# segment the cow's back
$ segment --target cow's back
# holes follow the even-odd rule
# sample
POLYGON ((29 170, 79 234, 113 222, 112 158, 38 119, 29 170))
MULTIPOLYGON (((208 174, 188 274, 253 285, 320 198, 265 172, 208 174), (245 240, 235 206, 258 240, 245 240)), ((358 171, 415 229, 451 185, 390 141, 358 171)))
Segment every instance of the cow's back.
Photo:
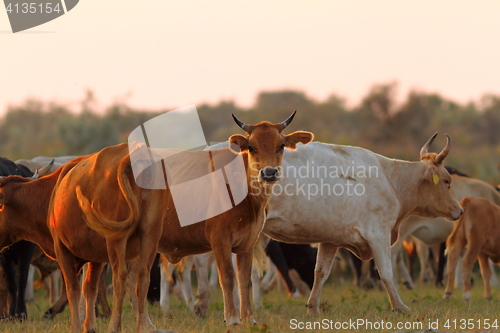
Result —
POLYGON ((102 235, 88 227, 76 196, 76 186, 80 187, 82 192, 104 216, 118 220, 126 218, 128 211, 117 181, 118 166, 121 160, 128 156, 128 148, 127 144, 123 144, 105 148, 97 153, 76 159, 63 166, 58 182, 54 190, 49 211, 49 221, 51 229, 57 229, 58 236, 65 245, 75 251, 75 255, 85 259, 104 262, 108 261, 105 239, 102 235))
POLYGON ((343 221, 364 220, 368 211, 382 210, 390 204, 397 210, 397 203, 389 187, 377 154, 362 148, 313 142, 306 145, 298 145, 295 151, 285 150, 283 165, 284 178, 276 184, 270 202, 270 209, 264 229, 265 233, 281 241, 310 243, 315 242, 331 242, 333 236, 339 243, 348 242, 354 243, 363 241, 357 232, 356 226, 343 221), (308 227, 308 223, 312 223, 315 227, 308 227), (331 229, 335 225, 335 233, 331 229), (289 240, 286 235, 292 235, 289 240))

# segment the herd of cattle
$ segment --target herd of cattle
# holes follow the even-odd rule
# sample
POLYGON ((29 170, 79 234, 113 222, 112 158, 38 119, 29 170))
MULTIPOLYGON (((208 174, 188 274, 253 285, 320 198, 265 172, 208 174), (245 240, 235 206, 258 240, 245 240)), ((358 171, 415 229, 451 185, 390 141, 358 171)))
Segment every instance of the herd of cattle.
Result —
MULTIPOLYGON (((339 248, 349 249, 355 256, 353 261, 373 259, 394 311, 410 312, 400 297, 397 288, 397 267, 405 285, 412 289, 413 282, 400 254, 410 236, 417 241, 423 273, 430 248, 447 241, 448 265, 448 280, 445 297, 451 297, 455 267, 466 247, 462 267, 465 299, 470 299, 470 278, 473 265, 478 258, 485 285, 485 297, 491 297, 489 280, 492 274, 489 260, 500 263, 500 252, 495 245, 500 239, 500 195, 494 187, 477 179, 449 173, 442 163, 452 148, 449 136, 445 147, 439 154, 428 152, 437 132, 422 147, 418 163, 387 158, 362 148, 314 142, 312 132, 298 131, 287 135, 282 132, 293 121, 294 113, 284 121, 275 125, 265 121, 255 125, 245 124, 233 115, 235 121, 247 135, 233 134, 228 141, 204 151, 186 152, 174 161, 175 168, 165 171, 163 160, 147 164, 140 174, 134 173, 131 157, 140 150, 147 151, 140 156, 153 156, 155 149, 139 145, 133 150, 126 144, 108 147, 94 154, 53 159, 41 158, 13 162, 4 158, 0 159, 0 249, 4 249, 1 260, 10 295, 9 318, 26 319, 25 289, 28 282, 30 263, 38 245, 48 257, 57 260, 65 282, 61 296, 45 315, 50 318, 69 304, 72 333, 96 331, 96 303, 101 303, 103 315, 109 314, 102 268, 108 263, 112 270, 113 304, 109 326, 110 331, 117 332, 121 329, 122 304, 127 290, 137 319, 137 333, 151 325, 146 309, 150 281, 160 253, 166 260, 165 265, 182 263, 184 267, 184 296, 190 308, 200 315, 206 314, 210 294, 209 271, 213 260, 216 265, 224 300, 224 318, 227 325, 235 325, 244 320, 254 323, 250 293, 252 289, 254 306, 259 304, 257 262, 262 260, 264 248, 285 282, 289 294, 297 294, 298 284, 303 283, 311 290, 307 306, 308 314, 319 314, 321 289, 329 276, 339 248), (147 189, 136 184, 152 184, 165 178, 183 180, 208 172, 219 172, 224 178, 233 207, 214 217, 181 227, 171 189, 147 189), (234 160, 235 156, 241 156, 247 174, 231 174, 224 166, 234 160), (195 302, 191 292, 190 274, 192 265, 196 267, 199 291, 195 302), (249 190, 247 196, 235 205, 238 191, 230 181, 235 178, 249 190), (85 319, 82 325, 78 308, 82 294, 86 304, 85 319), (300 279, 289 276, 292 268, 298 271, 300 279), (81 271, 85 264, 84 283, 80 283, 81 271)), ((161 307, 168 310, 168 276, 166 267, 161 272, 161 307)), ((221 199, 214 195, 206 198, 208 204, 219 205, 221 199)), ((45 276, 56 270, 56 266, 46 270, 45 276)))

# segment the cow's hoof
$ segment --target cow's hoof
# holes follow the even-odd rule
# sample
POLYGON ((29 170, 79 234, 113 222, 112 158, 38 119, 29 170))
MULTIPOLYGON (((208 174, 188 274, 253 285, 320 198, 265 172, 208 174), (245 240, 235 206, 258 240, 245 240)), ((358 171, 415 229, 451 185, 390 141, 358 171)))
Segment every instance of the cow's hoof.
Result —
POLYGON ((315 306, 309 303, 304 306, 307 308, 307 315, 315 315, 319 314, 319 307, 315 307, 315 306))
POLYGON ((413 286, 409 281, 405 281, 404 283, 403 281, 403 285, 409 290, 413 290, 413 286))
POLYGON ((411 312, 410 308, 403 304, 398 307, 393 308, 393 312, 394 311, 398 313, 405 314, 410 314, 411 312))
POLYGON ((235 317, 234 317, 227 320, 226 321, 226 325, 229 326, 236 326, 240 324, 241 322, 239 318, 235 317))
POLYGON ((55 310, 52 308, 50 308, 44 313, 43 317, 44 319, 48 319, 52 320, 55 316, 55 310))
POLYGON ((194 312, 197 316, 201 317, 205 317, 206 316, 207 308, 204 306, 195 305, 194 308, 194 312))
POLYGON ((492 301, 492 296, 490 295, 491 296, 486 296, 485 299, 490 301, 491 299, 492 301))
POLYGON ((97 331, 97 329, 93 328, 95 329, 87 329, 86 332, 89 333, 96 333, 97 331))

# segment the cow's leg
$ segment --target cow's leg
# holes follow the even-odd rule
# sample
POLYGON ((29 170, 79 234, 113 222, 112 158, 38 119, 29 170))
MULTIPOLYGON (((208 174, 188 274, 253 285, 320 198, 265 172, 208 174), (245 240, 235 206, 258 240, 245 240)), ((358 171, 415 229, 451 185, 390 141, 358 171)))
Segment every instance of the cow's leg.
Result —
POLYGON ((439 249, 438 269, 437 271, 435 283, 436 287, 442 288, 443 286, 444 274, 444 270, 447 260, 446 256, 444 254, 446 247, 446 243, 444 242, 440 244, 439 249))
POLYGON ((92 333, 96 332, 97 327, 95 310, 98 288, 99 279, 101 275, 101 271, 105 264, 103 263, 89 263, 86 276, 82 287, 84 296, 86 303, 86 314, 84 324, 84 331, 88 333, 92 333))
POLYGON ((212 290, 216 290, 214 289, 218 288, 219 282, 217 266, 215 262, 216 261, 210 260, 212 261, 210 265, 210 283, 209 283, 211 291, 212 290))
POLYGON ((111 315, 111 311, 107 298, 107 288, 105 278, 106 273, 106 269, 103 269, 100 275, 98 285, 97 301, 96 308, 99 304, 101 308, 101 312, 100 317, 107 318, 111 315))
POLYGON ((106 239, 107 245, 108 255, 112 272, 113 296, 113 307, 108 332, 119 332, 121 329, 121 315, 124 297, 126 292, 126 281, 128 276, 128 272, 124 254, 126 250, 126 240, 110 241, 112 240, 106 239))
MULTIPOLYGON (((238 313, 240 313, 240 295, 238 283, 238 280, 236 280, 233 291, 235 306, 237 314, 238 313)), ((232 253, 232 261, 233 267, 236 271, 236 264, 237 266, 236 259, 236 254, 232 253)))
POLYGON ((389 296, 390 302, 393 310, 399 312, 408 313, 410 310, 402 301, 397 291, 392 274, 392 270, 390 246, 390 239, 380 238, 369 242, 369 244, 372 250, 374 260, 379 272, 380 277, 384 285, 389 296))
POLYGON ((490 268, 492 272, 490 282, 491 285, 497 287, 499 286, 499 282, 497 276, 495 272, 495 267, 492 261, 490 260, 488 260, 490 268))
MULTIPOLYGON (((28 302, 33 302, 34 300, 34 278, 35 268, 32 264, 31 266, 30 264, 28 273, 27 282, 25 294, 25 301, 28 302)), ((53 303, 53 301, 51 298, 51 303, 53 303)))
POLYGON ((266 252, 270 259, 275 264, 278 269, 279 273, 286 284, 289 295, 293 295, 298 292, 296 287, 293 283, 289 275, 289 268, 286 260, 278 241, 272 240, 266 245, 266 252))
POLYGON ((56 269, 55 271, 50 274, 50 302, 53 303, 60 297, 60 290, 59 285, 61 278, 61 273, 60 269, 56 269))
MULTIPOLYGON (((404 253, 400 252, 397 259, 397 263, 399 270, 401 273, 403 283, 407 289, 411 290, 414 288, 413 281, 413 280, 403 258, 403 254, 404 253)), ((392 271, 396 271, 398 270, 394 270, 392 271)), ((396 278, 395 281, 397 280, 396 278)))
POLYGON ((255 325, 256 323, 253 317, 252 311, 252 307, 250 297, 250 289, 252 269, 253 249, 248 253, 241 253, 236 255, 238 276, 238 281, 240 296, 240 315, 242 319, 249 319, 251 324, 255 325))
POLYGON ((276 273, 276 269, 274 264, 269 260, 267 262, 267 267, 268 267, 266 272, 260 283, 265 294, 266 293, 270 290, 270 285, 273 278, 276 273))
POLYGON ((210 297, 210 293, 209 278, 208 276, 210 264, 210 259, 213 253, 202 254, 193 256, 197 276, 198 286, 198 291, 196 297, 196 301, 194 305, 194 313, 200 316, 205 316, 209 303, 210 297))
POLYGON ((78 272, 80 268, 71 252, 66 248, 58 238, 54 238, 54 243, 55 253, 59 263, 64 278, 70 311, 71 323, 71 332, 76 333, 81 333, 82 329, 79 313, 79 302, 81 293, 81 289, 78 277, 78 272))
POLYGON ((483 279, 484 285, 484 298, 487 299, 491 299, 491 294, 490 285, 492 272, 487 255, 480 253, 478 257, 481 273, 483 279))
POLYGON ((147 311, 147 294, 150 282, 150 273, 158 251, 158 245, 161 235, 163 216, 156 216, 153 214, 155 205, 151 203, 150 209, 145 211, 147 211, 145 220, 148 223, 142 223, 146 228, 141 232, 140 249, 139 258, 135 260, 133 266, 137 266, 137 273, 132 275, 132 277, 136 277, 136 293, 138 301, 138 317, 136 329, 136 332, 139 333, 148 326, 153 326, 147 311))
POLYGON ((48 319, 52 319, 56 316, 55 315, 62 312, 68 303, 68 301, 66 291, 66 285, 63 278, 63 283, 61 287, 61 292, 59 297, 56 301, 44 314, 43 318, 48 319))
POLYGON ((401 272, 401 268, 402 268, 400 264, 403 260, 402 259, 402 251, 403 247, 402 244, 401 235, 400 235, 397 242, 392 245, 391 250, 391 256, 393 271, 394 282, 397 284, 399 283, 399 275, 398 268, 401 272))
MULTIPOLYGON (((138 319, 137 324, 139 325, 142 316, 143 323, 148 323, 150 327, 154 327, 153 323, 152 323, 146 310, 144 310, 144 315, 140 315, 140 310, 141 302, 139 302, 139 296, 138 291, 140 287, 139 282, 138 284, 139 278, 138 273, 140 269, 141 263, 137 263, 137 258, 135 261, 127 263, 128 279, 126 279, 126 293, 128 293, 129 299, 131 303, 132 307, 134 313, 138 319)), ((144 301, 144 307, 146 307, 147 299, 147 288, 145 292, 146 297, 144 301)), ((148 284, 149 287, 149 281, 148 284)))
POLYGON ((313 287, 306 307, 308 308, 308 314, 315 314, 319 313, 320 294, 323 286, 330 274, 336 252, 338 247, 328 243, 320 243, 318 247, 317 259, 315 269, 315 275, 313 287))
MULTIPOLYGON (((402 223, 399 230, 399 235, 397 241, 392 245, 391 250, 391 254, 392 266, 394 282, 397 285, 399 281, 398 267, 401 274, 402 282, 408 289, 412 289, 414 287, 414 283, 409 271, 404 264, 403 255, 403 242, 415 231, 415 226, 411 223, 402 223), (398 266, 398 259, 400 264, 398 266)), ((404 222, 410 222, 409 220, 404 222)))
POLYGON ((182 283, 184 296, 187 306, 190 311, 194 311, 194 299, 192 290, 192 286, 191 273, 194 262, 193 256, 187 256, 182 259, 184 265, 184 269, 182 273, 182 283))
POLYGON ((225 244, 225 242, 212 242, 212 248, 217 266, 223 292, 224 306, 224 318, 228 326, 237 325, 241 323, 237 313, 234 300, 235 276, 232 258, 231 248, 230 244, 225 244))
POLYGON ((260 279, 258 270, 254 267, 252 267, 251 279, 252 283, 252 294, 253 304, 254 308, 261 308, 262 306, 262 301, 260 291, 260 279))
POLYGON ((159 266, 160 257, 161 255, 157 253, 150 272, 150 283, 148 287, 147 299, 148 303, 152 305, 159 302, 160 294, 160 289, 161 269, 159 266))
POLYGON ((428 281, 429 261, 429 246, 428 246, 421 241, 419 240, 415 242, 416 246, 416 250, 418 257, 420 268, 420 270, 419 279, 421 283, 425 283, 428 281))
POLYGON ((19 280, 17 300, 16 317, 22 320, 27 319, 27 310, 26 306, 25 297, 26 288, 31 261, 36 245, 33 243, 25 241, 27 243, 23 246, 24 250, 19 257, 19 280))
POLYGON ((471 297, 471 293, 470 291, 471 287, 471 283, 472 269, 474 264, 478 257, 480 248, 476 246, 470 241, 467 246, 467 249, 464 255, 462 262, 462 277, 464 288, 464 300, 470 301, 471 297))
MULTIPOLYGON (((17 303, 17 291, 16 274, 13 262, 10 253, 3 253, 2 268, 3 268, 8 288, 8 292, 10 297, 9 318, 13 319, 15 318, 17 303)), ((6 252, 9 250, 8 248, 6 252)))
POLYGON ((168 263, 161 262, 159 265, 160 265, 160 275, 161 279, 160 286, 160 307, 163 312, 163 313, 167 313, 169 310, 169 289, 170 283, 168 277, 169 272, 167 272, 168 268, 168 263))
POLYGON ((362 281, 362 261, 357 257, 350 251, 344 248, 340 248, 339 252, 340 251, 349 263, 349 264, 354 275, 354 283, 357 287, 361 287, 362 281))
POLYGON ((448 274, 446 287, 445 292, 443 298, 447 299, 451 298, 454 286, 455 270, 456 270, 458 261, 459 261, 461 252, 465 244, 457 237, 454 242, 454 243, 449 245, 447 251, 448 251, 447 266, 447 272, 448 274))

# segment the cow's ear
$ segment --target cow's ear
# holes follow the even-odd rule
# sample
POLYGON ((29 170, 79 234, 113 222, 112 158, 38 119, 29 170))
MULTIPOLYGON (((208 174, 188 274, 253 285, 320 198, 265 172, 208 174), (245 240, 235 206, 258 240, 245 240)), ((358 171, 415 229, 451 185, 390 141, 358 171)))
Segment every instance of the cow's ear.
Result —
POLYGON ((229 141, 229 148, 233 153, 238 154, 241 152, 248 150, 248 139, 242 135, 238 134, 235 134, 230 137, 228 141, 229 141))
POLYGON ((433 166, 431 166, 424 172, 423 179, 428 181, 434 184, 436 186, 439 181, 439 177, 437 174, 437 168, 433 166))
POLYGON ((285 136, 285 147, 289 148, 290 149, 296 149, 296 144, 299 143, 306 144, 312 141, 314 137, 312 133, 304 131, 298 131, 292 133, 285 136))

